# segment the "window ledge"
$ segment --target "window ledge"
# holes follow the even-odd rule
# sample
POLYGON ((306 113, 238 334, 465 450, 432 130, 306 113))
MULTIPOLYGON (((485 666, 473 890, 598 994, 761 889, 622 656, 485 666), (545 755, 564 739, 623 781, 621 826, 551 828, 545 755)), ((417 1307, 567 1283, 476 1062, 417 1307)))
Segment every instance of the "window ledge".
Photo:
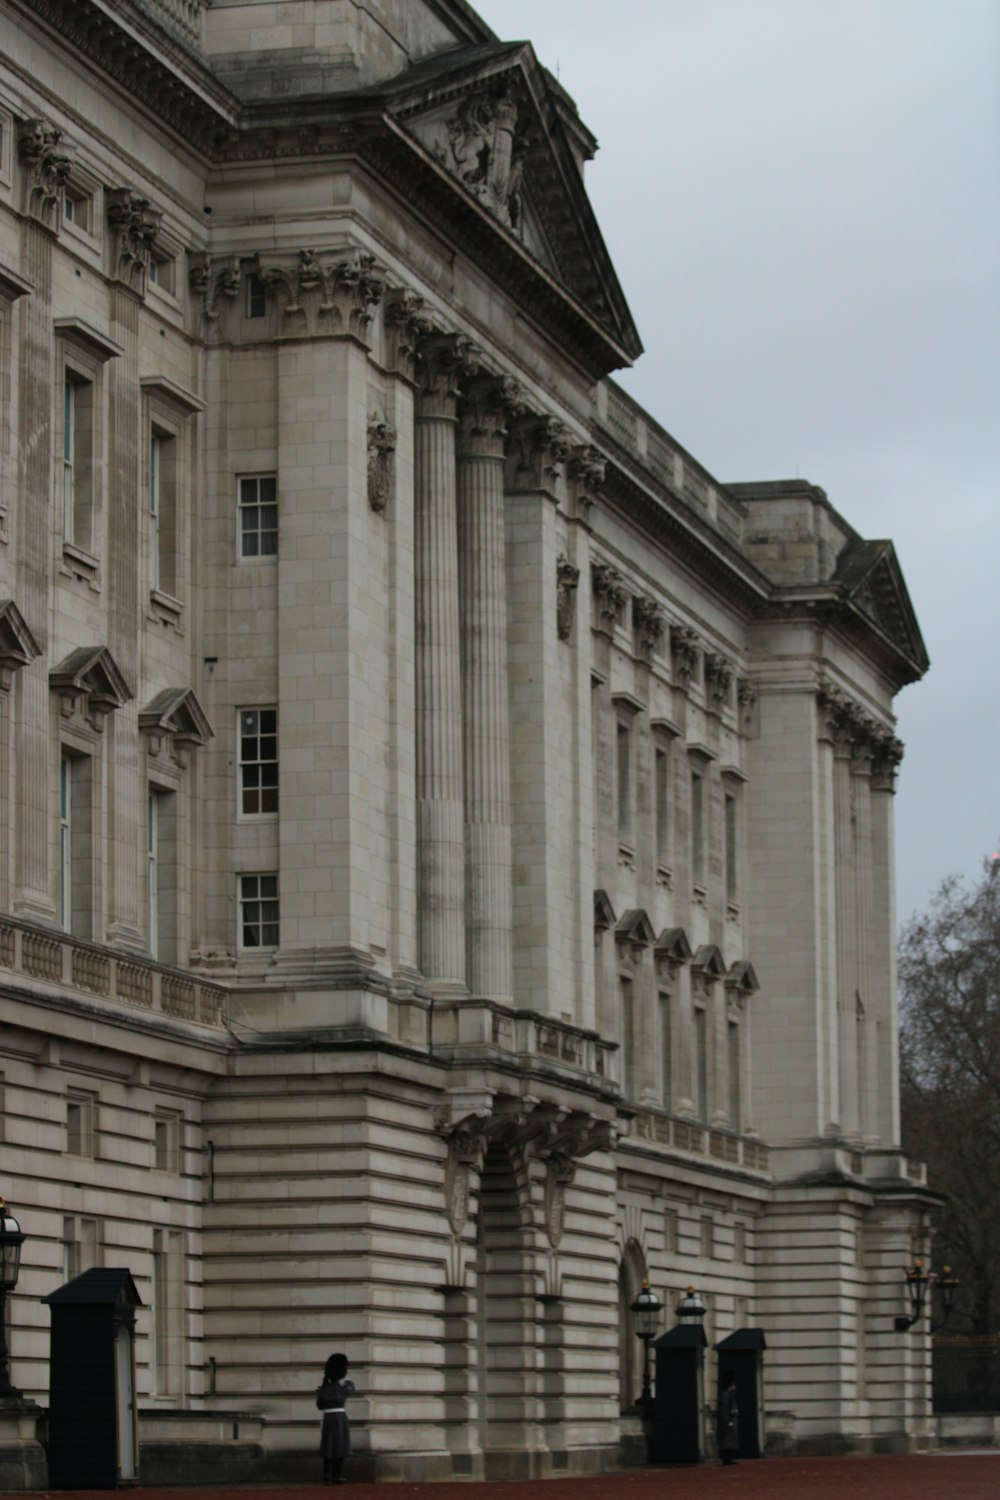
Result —
POLYGON ((632 846, 624 842, 620 842, 618 853, 618 863, 626 868, 635 869, 635 851, 632 846))
POLYGON ((728 900, 726 908, 726 916, 728 920, 738 923, 741 919, 741 909, 740 905, 728 900))
POLYGON ((692 898, 695 903, 703 906, 707 904, 707 887, 697 882, 693 882, 692 887, 692 898))
POLYGON ((179 627, 184 610, 183 603, 172 596, 157 589, 151 589, 149 597, 152 617, 164 623, 179 627))
POLYGON ((672 869, 668 866, 658 862, 656 872, 657 883, 671 889, 673 882, 673 876, 672 869))
POLYGON ((75 543, 64 541, 62 545, 63 568, 82 581, 94 584, 99 572, 100 563, 98 558, 75 543))

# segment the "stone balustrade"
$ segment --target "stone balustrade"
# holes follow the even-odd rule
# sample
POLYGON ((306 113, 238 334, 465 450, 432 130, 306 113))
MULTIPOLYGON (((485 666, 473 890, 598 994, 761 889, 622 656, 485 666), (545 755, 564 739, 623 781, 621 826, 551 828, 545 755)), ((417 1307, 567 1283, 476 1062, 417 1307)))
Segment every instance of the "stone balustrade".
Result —
POLYGON ((139 0, 141 7, 169 31, 179 35, 186 41, 196 47, 200 47, 202 38, 202 17, 206 4, 206 0, 139 0))
POLYGON ((618 1081, 617 1045, 602 1041, 596 1033, 534 1012, 519 1010, 489 1001, 462 999, 436 1003, 434 1015, 434 1049, 468 1054, 473 1050, 480 1055, 486 1050, 509 1055, 523 1065, 547 1064, 580 1073, 613 1089, 618 1081))
POLYGON ((599 387, 596 413, 599 424, 662 485, 687 503, 694 512, 734 544, 739 544, 742 534, 743 510, 737 502, 622 390, 610 381, 599 387))
POLYGON ((673 1116, 665 1112, 647 1110, 637 1113, 632 1130, 632 1139, 641 1141, 763 1173, 769 1172, 769 1150, 755 1138, 708 1127, 698 1122, 673 1116))
POLYGON ((89 943, 62 932, 38 926, 5 916, 0 921, 0 971, 52 984, 90 998, 97 997, 204 1026, 222 1030, 225 1021, 227 992, 222 986, 198 980, 134 953, 125 953, 89 943))

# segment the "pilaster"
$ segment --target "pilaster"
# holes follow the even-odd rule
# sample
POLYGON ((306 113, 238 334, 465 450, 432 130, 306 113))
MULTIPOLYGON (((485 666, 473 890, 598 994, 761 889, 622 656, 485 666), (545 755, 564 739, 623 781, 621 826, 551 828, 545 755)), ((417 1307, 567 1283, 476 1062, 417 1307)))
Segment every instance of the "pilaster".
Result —
POLYGON ((417 782, 418 942, 420 969, 432 986, 466 987, 462 699, 460 641, 459 573, 455 457, 456 406, 462 379, 477 370, 476 356, 467 341, 456 335, 431 334, 420 345, 415 369, 419 385, 415 435, 415 541, 417 672, 416 686, 417 782))

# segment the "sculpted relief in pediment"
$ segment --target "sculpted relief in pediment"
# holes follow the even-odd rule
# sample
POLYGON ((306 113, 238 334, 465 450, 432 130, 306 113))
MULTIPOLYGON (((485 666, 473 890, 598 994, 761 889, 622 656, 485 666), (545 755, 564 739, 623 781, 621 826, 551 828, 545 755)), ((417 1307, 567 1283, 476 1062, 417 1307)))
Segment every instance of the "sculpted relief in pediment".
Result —
POLYGON ((524 139, 518 128, 518 107, 508 82, 499 81, 466 95, 446 111, 413 124, 417 135, 442 163, 492 212, 508 227, 519 233, 523 222, 522 185, 524 162, 524 139))

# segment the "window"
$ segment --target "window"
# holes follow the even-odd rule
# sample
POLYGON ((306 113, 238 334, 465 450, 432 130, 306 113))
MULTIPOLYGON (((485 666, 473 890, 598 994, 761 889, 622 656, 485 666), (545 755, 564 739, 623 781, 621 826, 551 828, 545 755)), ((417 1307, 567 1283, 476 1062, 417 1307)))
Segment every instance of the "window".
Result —
POLYGON ((673 1055, 671 998, 669 994, 661 992, 659 1000, 661 1043, 661 1102, 665 1110, 671 1110, 673 1099, 673 1055))
POLYGON ((715 1250, 714 1245, 714 1224, 712 1218, 705 1216, 700 1220, 700 1248, 702 1256, 709 1259, 714 1257, 715 1250))
POLYGON ((93 937, 93 876, 92 760, 89 756, 63 751, 59 766, 59 827, 58 896, 60 925, 67 931, 84 938, 93 937))
POLYGON ((616 737, 617 805, 618 836, 621 841, 630 843, 632 832, 632 787, 631 736, 630 727, 619 720, 617 724, 616 737))
POLYGON ((279 940, 279 915, 278 878, 276 874, 252 874, 239 876, 240 947, 244 950, 277 947, 279 940))
POLYGON ((177 1112, 157 1108, 154 1118, 154 1164, 157 1170, 172 1172, 179 1172, 180 1160, 181 1118, 177 1112))
POLYGON ((183 1272, 183 1242, 180 1232, 157 1229, 153 1232, 151 1289, 152 1311, 152 1345, 151 1374, 153 1389, 157 1395, 179 1395, 183 1392, 184 1332, 185 1306, 183 1272))
POLYGON ((239 535, 239 554, 242 559, 277 555, 278 546, 276 480, 274 474, 238 478, 239 535))
POLYGON ((634 1003, 634 988, 631 978, 622 975, 620 982, 622 1054, 622 1087, 626 1098, 633 1098, 635 1094, 635 1051, 636 1045, 634 1003))
POLYGON ((734 1261, 741 1264, 747 1261, 747 1244, 746 1225, 738 1220, 734 1225, 733 1252, 734 1261))
POLYGON ((93 196, 82 186, 71 181, 64 188, 62 215, 64 224, 68 224, 88 235, 93 234, 94 206, 93 196))
POLYGON ((71 1089, 67 1096, 67 1150, 69 1154, 85 1157, 95 1157, 97 1098, 94 1094, 71 1089))
POLYGON ((666 749, 657 748, 654 753, 655 842, 657 865, 664 866, 669 862, 669 776, 670 764, 669 753, 666 749))
POLYGON ((102 1226, 99 1220, 85 1217, 69 1216, 63 1218, 62 1246, 63 1254, 63 1276, 68 1280, 101 1265, 102 1226))
POLYGON ((148 269, 148 283, 168 293, 174 293, 174 283, 175 261, 174 257, 155 247, 151 248, 148 269))
POLYGON ((668 1207, 664 1213, 664 1251, 668 1254, 676 1254, 679 1246, 679 1230, 678 1213, 676 1209, 668 1207))
POLYGON ((4 1142, 7 1138, 6 1121, 7 1110, 6 1097, 6 1083, 4 1074, 0 1071, 0 1143, 4 1142))
POLYGON ((741 1063, 740 1028, 738 1022, 730 1021, 728 1027, 729 1121, 733 1130, 739 1130, 741 1123, 741 1063))
POLYGON ((695 1100, 696 1115, 699 1120, 706 1121, 708 1116, 708 1068, 707 1045, 707 1016, 704 1008, 696 1007, 694 1013, 694 1024, 693 1033, 695 1100))
POLYGON ((176 854, 176 793, 151 787, 147 796, 147 908, 149 953, 164 963, 177 963, 178 899, 178 872, 176 854))
POLYGON ((691 808, 691 846, 692 878, 695 883, 701 885, 705 880, 705 839, 704 816, 704 777, 699 771, 692 771, 691 776, 690 794, 691 808))
POLYGON ((178 592, 177 543, 177 470, 176 441, 173 435, 154 426, 150 430, 148 473, 149 549, 149 587, 172 596, 178 592))
POLYGON ((739 895, 738 872, 738 848, 737 799, 734 794, 726 793, 724 802, 725 822, 725 861, 726 895, 727 901, 732 904, 738 902, 739 895))
POLYGON ((264 318, 266 314, 266 291, 264 283, 259 273, 250 273, 246 279, 246 316, 251 319, 264 318))
POLYGON ((277 710, 273 708, 240 710, 239 721, 239 811, 243 817, 271 816, 278 812, 278 777, 277 710))
POLYGON ((90 550, 92 545, 94 386, 92 382, 67 369, 63 385, 62 438, 62 525, 64 541, 90 550))

